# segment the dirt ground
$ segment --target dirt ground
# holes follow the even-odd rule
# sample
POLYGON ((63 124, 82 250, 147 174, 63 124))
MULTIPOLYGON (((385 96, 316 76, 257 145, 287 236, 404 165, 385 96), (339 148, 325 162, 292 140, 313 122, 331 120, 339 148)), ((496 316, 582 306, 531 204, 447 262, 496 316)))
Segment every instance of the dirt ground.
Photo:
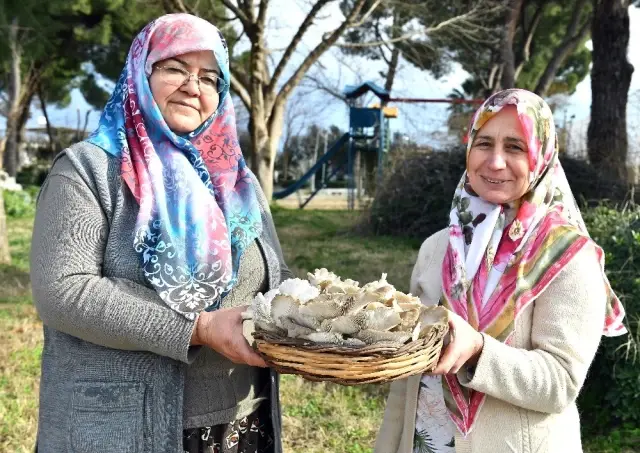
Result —
MULTIPOLYGON (((321 192, 314 197, 305 207, 305 209, 316 210, 348 210, 348 200, 346 192, 337 194, 324 194, 321 192)), ((273 202, 277 206, 289 209, 298 209, 301 204, 305 202, 309 195, 308 193, 297 192, 287 197, 273 202)), ((356 201, 355 209, 365 209, 371 204, 371 197, 364 197, 356 201)))

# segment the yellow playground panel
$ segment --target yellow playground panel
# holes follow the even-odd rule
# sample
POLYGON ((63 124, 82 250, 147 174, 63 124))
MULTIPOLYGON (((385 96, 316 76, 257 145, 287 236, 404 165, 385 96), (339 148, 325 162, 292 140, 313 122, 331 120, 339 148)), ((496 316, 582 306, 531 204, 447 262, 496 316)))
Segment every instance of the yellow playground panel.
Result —
MULTIPOLYGON (((383 109, 383 113, 385 118, 397 118, 398 116, 398 108, 394 106, 385 106, 383 109)), ((381 104, 377 103, 370 104, 370 108, 379 108, 381 104)))

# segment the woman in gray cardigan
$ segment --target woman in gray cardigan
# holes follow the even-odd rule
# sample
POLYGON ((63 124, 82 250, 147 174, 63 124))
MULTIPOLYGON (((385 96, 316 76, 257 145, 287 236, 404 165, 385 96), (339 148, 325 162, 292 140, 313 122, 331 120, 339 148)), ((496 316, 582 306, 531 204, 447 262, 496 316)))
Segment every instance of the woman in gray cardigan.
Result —
POLYGON ((62 152, 56 159, 39 196, 32 246, 31 271, 34 301, 44 324, 44 337, 38 439, 39 453, 85 452, 281 452, 278 376, 269 370, 245 339, 251 326, 242 323, 241 313, 257 292, 265 292, 291 276, 284 262, 268 206, 258 183, 247 168, 238 145, 233 108, 229 94, 229 63, 226 43, 218 30, 210 23, 188 14, 165 15, 146 26, 133 41, 124 70, 92 136, 62 152))

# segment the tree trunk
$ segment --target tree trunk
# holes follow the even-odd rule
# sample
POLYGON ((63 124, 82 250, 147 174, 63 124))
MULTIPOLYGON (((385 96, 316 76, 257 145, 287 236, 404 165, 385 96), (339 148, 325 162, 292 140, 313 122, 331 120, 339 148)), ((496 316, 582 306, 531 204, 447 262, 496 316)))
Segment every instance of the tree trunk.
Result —
MULTIPOLYGON (((396 47, 394 47, 389 65, 388 66, 388 71, 385 83, 385 90, 390 93, 392 89, 399 62, 400 50, 396 47)), ((381 105, 383 107, 387 106, 388 101, 384 100, 381 105)))
POLYGON ((273 169, 275 164, 269 144, 270 144, 267 126, 264 116, 264 112, 257 111, 256 104, 252 104, 252 111, 251 115, 252 119, 249 124, 251 138, 253 147, 252 170, 258 179, 265 194, 267 200, 271 200, 273 189, 273 169))
MULTIPOLYGON (((316 133, 314 151, 312 158, 310 159, 309 166, 308 170, 310 170, 315 164, 318 159, 318 154, 320 142, 320 128, 316 129, 316 133)), ((310 179, 310 191, 313 193, 316 189, 316 172, 310 179)))
POLYGON ((288 180, 289 172, 289 162, 291 158, 290 153, 287 149, 283 153, 282 157, 283 161, 283 169, 282 180, 286 182, 288 180))
POLYGON ((515 74, 516 68, 515 57, 513 47, 515 35, 522 6, 523 0, 510 0, 508 4, 505 20, 505 26, 504 35, 502 43, 501 56, 501 60, 503 68, 501 84, 501 89, 513 88, 515 85, 515 74))
MULTIPOLYGON (((397 71, 398 65, 399 64, 400 50, 398 46, 393 46, 391 58, 388 64, 388 70, 384 88, 387 92, 391 92, 397 71)), ((392 39, 397 39, 400 35, 402 24, 398 24, 399 20, 398 14, 396 13, 393 18, 392 32, 391 35, 392 39)), ((382 101, 382 107, 386 107, 387 101, 382 101)))
POLYGON ((11 257, 9 248, 8 237, 8 233, 7 226, 5 209, 4 208, 3 191, 4 190, 0 189, 0 264, 11 264, 11 257))
POLYGON ((594 0, 594 11, 592 27, 592 35, 593 49, 592 54, 591 87, 592 96, 591 117, 587 133, 587 145, 589 158, 592 164, 603 172, 626 181, 627 177, 626 165, 628 146, 626 114, 629 87, 634 68, 627 59, 627 53, 630 33, 629 22, 629 0, 594 0))
POLYGON ((19 133, 17 129, 16 122, 12 114, 7 120, 7 128, 5 145, 4 149, 2 166, 9 176, 15 177, 17 175, 18 159, 19 133))
POLYGON ((42 112, 45 119, 46 125, 46 129, 49 140, 49 144, 50 152, 55 153, 57 150, 57 146, 55 145, 55 141, 48 114, 46 102, 43 94, 41 88, 38 91, 38 97, 40 101, 41 107, 42 112))
POLYGON ((21 87, 22 87, 21 70, 21 66, 22 56, 18 38, 19 26, 16 18, 14 18, 9 28, 9 44, 11 55, 11 64, 9 82, 9 107, 6 126, 6 140, 3 152, 3 167, 10 176, 15 177, 17 173, 18 159, 19 132, 18 125, 20 113, 21 87))
POLYGON ((5 148, 7 139, 5 133, 5 136, 1 138, 0 139, 0 168, 2 168, 2 165, 5 148))

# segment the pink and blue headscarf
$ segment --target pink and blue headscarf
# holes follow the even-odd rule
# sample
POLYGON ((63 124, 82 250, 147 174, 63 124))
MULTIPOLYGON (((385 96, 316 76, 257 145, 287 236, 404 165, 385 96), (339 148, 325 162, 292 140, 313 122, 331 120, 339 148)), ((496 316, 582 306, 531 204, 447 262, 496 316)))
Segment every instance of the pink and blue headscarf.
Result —
POLYGON ((187 14, 169 14, 161 17, 147 25, 136 37, 130 49, 127 60, 113 93, 102 114, 97 130, 87 140, 120 159, 122 178, 140 206, 132 245, 138 254, 146 278, 167 305, 189 319, 195 319, 197 312, 219 308, 221 300, 231 289, 236 281, 240 258, 246 247, 262 233, 261 215, 254 186, 238 142, 233 106, 228 90, 230 79, 227 45, 219 30, 207 21, 187 14), (193 132, 181 135, 170 130, 153 98, 148 80, 153 64, 171 57, 202 50, 212 51, 221 71, 221 78, 226 82, 217 111, 193 132))

